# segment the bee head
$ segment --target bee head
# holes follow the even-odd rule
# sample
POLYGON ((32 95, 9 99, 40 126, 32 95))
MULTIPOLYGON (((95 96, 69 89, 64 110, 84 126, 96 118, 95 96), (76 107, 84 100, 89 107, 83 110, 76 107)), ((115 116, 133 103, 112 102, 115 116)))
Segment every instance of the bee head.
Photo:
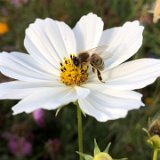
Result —
POLYGON ((72 59, 72 60, 74 64, 74 65, 78 67, 80 65, 80 61, 78 57, 73 56, 72 59))

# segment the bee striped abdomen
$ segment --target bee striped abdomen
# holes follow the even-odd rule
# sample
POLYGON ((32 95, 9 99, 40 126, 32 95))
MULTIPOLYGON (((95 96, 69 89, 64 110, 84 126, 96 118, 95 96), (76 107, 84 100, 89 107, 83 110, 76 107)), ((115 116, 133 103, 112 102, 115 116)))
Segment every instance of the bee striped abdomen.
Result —
POLYGON ((93 54, 91 57, 90 62, 91 65, 97 69, 101 71, 104 69, 104 62, 102 58, 98 55, 97 54, 93 54))

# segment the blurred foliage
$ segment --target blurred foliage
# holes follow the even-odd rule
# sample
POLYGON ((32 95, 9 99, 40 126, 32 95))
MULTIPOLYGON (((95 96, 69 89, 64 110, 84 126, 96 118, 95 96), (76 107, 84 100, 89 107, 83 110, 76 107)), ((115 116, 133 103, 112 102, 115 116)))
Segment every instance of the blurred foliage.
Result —
MULTIPOLYGON (((9 27, 9 31, 3 35, 0 36, 0 50, 11 51, 15 50, 18 51, 25 52, 23 41, 25 34, 25 30, 30 23, 34 22, 36 18, 40 18, 51 17, 51 18, 64 21, 72 27, 74 26, 81 16, 89 12, 93 12, 99 15, 103 20, 105 24, 105 29, 110 27, 122 25, 125 21, 129 21, 137 19, 145 26, 143 46, 133 58, 150 57, 160 58, 160 23, 153 24, 152 20, 153 16, 147 12, 152 7, 154 0, 76 0, 78 1, 70 0, 17 0, 18 5, 16 4, 16 0, 0 0, 0 22, 6 22, 9 27)), ((77 149, 77 135, 76 112, 76 107, 72 104, 67 105, 55 118, 55 111, 45 111, 45 127, 39 127, 34 121, 32 115, 21 114, 13 117, 11 107, 18 101, 0 101, 0 160, 18 160, 16 159, 29 160, 48 160, 52 159, 59 160, 72 160, 79 159, 75 152, 77 149), (17 157, 12 153, 8 146, 8 140, 5 135, 15 135, 18 137, 24 137, 32 143, 32 152, 30 155, 22 157, 17 157)), ((140 91, 144 94, 144 101, 146 102, 146 106, 138 110, 130 111, 126 118, 102 123, 97 122, 94 118, 88 116, 83 119, 84 129, 84 152, 92 154, 93 146, 93 138, 96 138, 102 149, 110 142, 112 142, 111 149, 111 155, 114 157, 129 157, 129 160, 149 160, 152 156, 152 150, 147 145, 145 141, 145 135, 142 131, 143 127, 147 128, 149 118, 152 119, 159 116, 160 100, 160 80, 158 80, 152 85, 140 91)), ((1 82, 8 81, 9 79, 1 75, 1 82)))

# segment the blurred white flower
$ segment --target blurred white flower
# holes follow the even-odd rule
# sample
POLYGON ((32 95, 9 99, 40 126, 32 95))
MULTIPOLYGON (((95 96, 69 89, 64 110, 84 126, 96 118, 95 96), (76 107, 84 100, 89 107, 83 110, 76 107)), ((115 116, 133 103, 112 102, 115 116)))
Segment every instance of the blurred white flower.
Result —
POLYGON ((12 108, 15 115, 22 112, 30 113, 40 108, 51 110, 49 109, 56 109, 60 106, 67 104, 74 101, 78 101, 80 107, 83 112, 94 117, 99 121, 105 121, 122 117, 125 117, 128 111, 144 105, 141 100, 142 95, 132 90, 142 88, 154 82, 159 75, 160 77, 160 60, 144 58, 123 63, 125 61, 136 53, 142 44, 143 35, 142 34, 144 27, 139 25, 139 21, 127 22, 122 26, 109 29, 103 31, 103 22, 100 17, 90 12, 89 14, 81 18, 72 30, 67 24, 48 18, 44 20, 38 18, 34 23, 30 25, 26 32, 24 43, 26 49, 29 53, 29 55, 16 52, 9 53, 3 52, 0 55, 0 71, 5 75, 15 79, 16 81, 0 84, 0 99, 23 99, 12 108), (74 54, 76 56, 79 51, 85 51, 101 45, 108 45, 108 49, 100 55, 103 58, 105 67, 101 73, 104 83, 100 82, 95 74, 91 72, 91 68, 89 65, 89 69, 84 65, 76 67, 71 59, 70 54, 74 54), (108 59, 108 53, 112 54, 108 59))

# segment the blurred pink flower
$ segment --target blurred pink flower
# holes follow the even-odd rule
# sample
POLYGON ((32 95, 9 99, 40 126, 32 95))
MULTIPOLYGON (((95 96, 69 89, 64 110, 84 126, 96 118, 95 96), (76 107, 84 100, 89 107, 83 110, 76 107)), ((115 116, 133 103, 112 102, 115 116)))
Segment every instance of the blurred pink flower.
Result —
POLYGON ((10 3, 17 7, 19 7, 23 4, 27 3, 29 0, 10 0, 10 3))
POLYGON ((1 12, 2 15, 7 17, 9 13, 8 12, 7 8, 6 7, 2 7, 1 12))
POLYGON ((55 138, 56 139, 49 139, 47 143, 46 144, 47 150, 49 154, 53 157, 54 155, 54 157, 58 155, 60 151, 61 147, 61 143, 59 139, 55 138))
POLYGON ((32 146, 31 142, 30 142, 26 139, 23 137, 19 137, 13 136, 9 139, 8 146, 9 148, 11 153, 18 157, 22 157, 26 156, 30 154, 32 150, 32 146))
POLYGON ((38 110, 34 111, 32 115, 33 115, 33 118, 38 126, 43 127, 44 127, 45 123, 44 125, 44 110, 42 109, 36 109, 38 110))

